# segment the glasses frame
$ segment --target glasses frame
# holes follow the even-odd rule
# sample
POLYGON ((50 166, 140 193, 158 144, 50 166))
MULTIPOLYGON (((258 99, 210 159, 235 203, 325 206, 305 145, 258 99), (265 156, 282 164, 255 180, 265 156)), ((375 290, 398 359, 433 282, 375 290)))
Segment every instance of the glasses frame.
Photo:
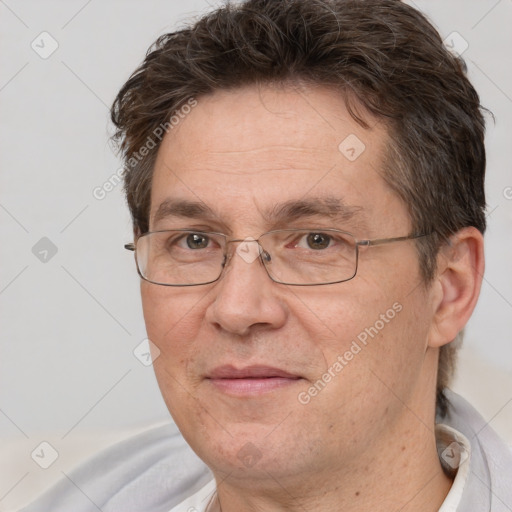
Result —
POLYGON ((432 234, 411 234, 404 236, 387 238, 365 239, 359 239, 349 232, 333 228, 317 228, 298 228, 273 230, 263 233, 256 239, 229 239, 227 234, 218 232, 184 229, 163 230, 149 231, 139 236, 134 242, 130 243, 124 244, 124 248, 135 253, 136 266, 139 276, 144 280, 154 285, 175 287, 202 286, 216 282, 221 278, 228 262, 228 244, 236 242, 257 242, 260 250, 258 258, 263 265, 267 274, 272 281, 278 284, 283 284, 289 286, 319 286, 342 283, 354 279, 357 274, 359 259, 359 247, 368 247, 381 245, 426 237, 432 234), (270 234, 284 231, 289 232, 295 232, 306 231, 317 232, 332 231, 346 235, 354 239, 356 251, 355 267, 353 275, 347 279, 318 283, 310 283, 304 284, 288 283, 277 280, 271 276, 264 260, 264 253, 269 254, 258 241, 264 236, 270 234), (226 245, 225 249, 224 258, 218 277, 215 279, 204 283, 184 284, 169 284, 152 281, 143 276, 140 270, 137 255, 136 245, 139 239, 152 234, 164 232, 185 232, 196 233, 206 235, 216 235, 224 237, 226 245))

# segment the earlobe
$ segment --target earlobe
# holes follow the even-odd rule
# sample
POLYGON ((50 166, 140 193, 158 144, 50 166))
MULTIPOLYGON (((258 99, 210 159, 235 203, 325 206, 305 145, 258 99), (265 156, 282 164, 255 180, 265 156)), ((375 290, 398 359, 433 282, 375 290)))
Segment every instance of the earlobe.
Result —
POLYGON ((463 329, 470 317, 476 305, 480 291, 484 268, 483 236, 480 231, 473 227, 466 227, 454 234, 450 239, 450 243, 441 249, 438 256, 438 269, 433 288, 433 319, 429 336, 429 346, 435 348, 440 347, 454 340, 457 334, 463 329))

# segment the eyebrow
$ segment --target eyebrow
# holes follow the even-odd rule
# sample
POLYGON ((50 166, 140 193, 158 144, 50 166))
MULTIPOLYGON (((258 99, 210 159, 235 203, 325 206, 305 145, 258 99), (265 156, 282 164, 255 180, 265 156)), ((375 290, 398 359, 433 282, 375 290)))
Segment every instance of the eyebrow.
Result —
POLYGON ((268 213, 266 217, 268 221, 273 222, 289 221, 309 217, 326 217, 337 222, 347 222, 352 220, 359 215, 362 218, 362 207, 356 206, 349 206, 340 198, 331 196, 323 197, 312 197, 307 199, 291 200, 275 206, 268 213))
POLYGON ((171 217, 191 218, 195 219, 212 217, 216 218, 217 216, 214 211, 205 204, 201 202, 178 199, 165 199, 159 206, 154 216, 154 222, 155 224, 164 219, 171 217))
MULTIPOLYGON (((304 199, 290 200, 275 205, 266 212, 262 213, 264 220, 274 227, 293 221, 307 218, 320 217, 325 217, 336 223, 346 223, 350 221, 357 221, 357 224, 366 225, 363 207, 348 205, 340 198, 332 196, 323 196, 304 199)), ((202 201, 168 198, 160 204, 154 215, 154 224, 171 217, 193 219, 206 219, 217 220, 222 217, 202 201)))

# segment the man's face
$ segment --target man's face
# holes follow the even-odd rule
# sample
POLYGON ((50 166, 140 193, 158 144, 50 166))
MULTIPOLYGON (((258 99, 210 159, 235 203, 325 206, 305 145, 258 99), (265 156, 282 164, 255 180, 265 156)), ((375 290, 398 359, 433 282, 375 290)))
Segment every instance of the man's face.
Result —
MULTIPOLYGON (((411 429, 425 428, 418 419, 422 406, 417 403, 434 390, 435 380, 427 343, 432 314, 429 291, 422 285, 414 242, 410 241, 360 249, 357 277, 347 282, 322 286, 296 287, 272 282, 259 259, 249 263, 235 251, 239 243, 227 244, 233 255, 219 282, 195 287, 165 287, 142 281, 142 299, 148 336, 162 351, 154 364, 159 385, 171 414, 190 445, 215 472, 254 479, 323 471, 343 465, 352 469, 382 452, 390 439, 411 429)), ((389 190, 382 177, 383 154, 387 138, 385 128, 378 123, 366 131, 348 115, 341 96, 325 88, 303 90, 249 87, 199 98, 197 106, 164 138, 155 167, 152 188, 150 231, 183 228, 224 233, 235 239, 257 238, 264 232, 278 228, 336 228, 353 233, 359 239, 404 236, 410 233, 411 225, 405 205, 389 190), (269 216, 287 202, 310 201, 314 204, 333 204, 336 199, 345 207, 337 216, 319 214, 276 220, 269 216), (214 216, 187 217, 168 215, 155 221, 155 213, 166 200, 198 201, 215 212, 214 216)))

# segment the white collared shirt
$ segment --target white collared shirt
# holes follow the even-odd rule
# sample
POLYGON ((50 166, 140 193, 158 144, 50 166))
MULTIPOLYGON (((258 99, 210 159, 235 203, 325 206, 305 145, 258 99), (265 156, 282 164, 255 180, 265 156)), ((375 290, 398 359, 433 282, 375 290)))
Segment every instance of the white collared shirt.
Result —
MULTIPOLYGON (((439 510, 439 512, 457 512, 470 471, 471 457, 471 445, 467 437, 455 429, 445 424, 436 424, 436 439, 438 443, 438 452, 448 455, 451 449, 452 453, 454 449, 450 447, 452 443, 457 443, 459 447, 459 451, 458 455, 460 460, 457 465, 458 466, 456 474, 449 492, 439 510)), ((447 464, 443 459, 442 455, 440 459, 443 466, 447 464)))

